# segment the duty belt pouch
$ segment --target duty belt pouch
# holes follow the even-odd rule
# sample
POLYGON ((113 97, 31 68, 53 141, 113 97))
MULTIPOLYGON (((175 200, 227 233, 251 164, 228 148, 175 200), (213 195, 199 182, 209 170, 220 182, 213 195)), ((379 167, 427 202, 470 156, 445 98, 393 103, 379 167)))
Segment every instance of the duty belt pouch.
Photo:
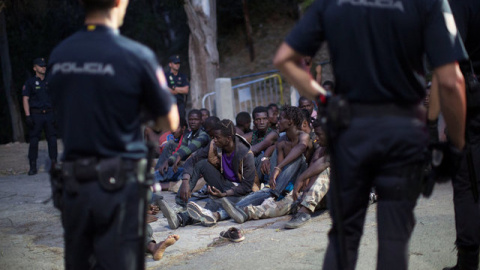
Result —
POLYGON ((126 180, 126 176, 125 171, 122 167, 123 163, 121 157, 117 157, 113 158, 107 159, 102 159, 98 164, 97 168, 98 178, 99 183, 105 190, 110 191, 115 191, 121 189, 125 184, 126 180))
POLYGON ((480 108, 480 83, 478 79, 475 74, 469 72, 465 74, 466 91, 467 107, 467 108, 471 109, 476 108, 480 108))
POLYGON ((350 107, 346 99, 340 96, 333 96, 329 101, 327 107, 327 114, 328 122, 327 127, 329 132, 331 132, 331 136, 334 137, 342 130, 348 127, 350 123, 351 119, 351 112, 350 107))
POLYGON ((63 208, 63 200, 64 182, 62 176, 62 171, 61 166, 58 164, 52 168, 50 172, 50 178, 52 193, 52 198, 54 207, 60 210, 64 209, 63 208))
POLYGON ((66 162, 62 164, 62 170, 61 177, 63 181, 65 188, 65 190, 68 194, 73 195, 77 193, 79 185, 75 177, 75 166, 73 162, 66 162))

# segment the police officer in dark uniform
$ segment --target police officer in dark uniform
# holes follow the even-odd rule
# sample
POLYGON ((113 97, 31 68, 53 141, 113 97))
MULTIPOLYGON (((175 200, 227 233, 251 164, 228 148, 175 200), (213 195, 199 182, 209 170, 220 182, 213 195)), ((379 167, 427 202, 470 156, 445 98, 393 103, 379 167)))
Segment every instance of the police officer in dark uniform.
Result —
POLYGON ((463 157, 458 175, 452 181, 454 192, 454 202, 456 229, 457 234, 456 241, 458 261, 456 265, 451 268, 446 268, 443 270, 475 270, 479 269, 480 227, 480 201, 479 197, 480 187, 480 84, 478 81, 480 74, 480 1, 476 0, 449 0, 457 26, 460 35, 463 41, 470 60, 459 63, 466 82, 467 114, 465 137, 468 146, 466 155, 463 157))
POLYGON ((375 186, 378 193, 378 246, 377 269, 408 269, 408 243, 415 224, 413 211, 421 189, 420 177, 428 138, 425 127, 425 119, 419 119, 418 115, 425 115, 418 107, 425 95, 422 58, 425 52, 440 81, 441 101, 453 149, 457 152, 464 148, 465 97, 463 91, 464 81, 456 61, 466 58, 465 53, 446 0, 406 0, 374 1, 342 0, 333 1, 317 0, 311 7, 278 50, 274 63, 302 94, 309 98, 326 93, 299 65, 301 58, 305 55, 313 56, 324 40, 328 41, 337 83, 335 96, 330 98, 327 106, 328 124, 332 149, 332 174, 338 193, 329 196, 330 212, 334 218, 324 262, 324 269, 355 269, 371 186, 375 186))
POLYGON ((148 187, 145 183, 146 157, 147 148, 142 140, 141 127, 141 115, 156 120, 156 130, 175 130, 178 125, 178 112, 172 95, 168 93, 163 70, 159 66, 153 52, 145 46, 120 35, 118 29, 122 24, 129 0, 82 0, 86 13, 85 26, 56 47, 51 54, 48 69, 50 74, 49 83, 53 96, 54 104, 58 105, 58 123, 63 135, 64 150, 59 178, 56 169, 52 175, 52 185, 54 193, 54 205, 61 209, 65 240, 65 269, 144 269, 146 200, 148 187))
POLYGON ((28 156, 29 160, 30 168, 27 175, 33 175, 37 173, 37 169, 38 143, 43 129, 47 140, 49 156, 53 164, 57 161, 57 142, 56 133, 54 125, 55 122, 52 104, 47 81, 45 78, 46 74, 46 63, 44 58, 36 58, 33 62, 33 69, 35 72, 35 76, 27 80, 24 85, 22 90, 24 111, 25 111, 27 125, 30 130, 30 143, 28 156))
POLYGON ((184 74, 179 72, 180 66, 181 61, 179 55, 173 55, 169 57, 169 65, 170 71, 166 72, 165 74, 170 92, 174 95, 176 99, 180 117, 185 119, 186 113, 186 103, 187 95, 189 91, 189 84, 187 76, 184 74))

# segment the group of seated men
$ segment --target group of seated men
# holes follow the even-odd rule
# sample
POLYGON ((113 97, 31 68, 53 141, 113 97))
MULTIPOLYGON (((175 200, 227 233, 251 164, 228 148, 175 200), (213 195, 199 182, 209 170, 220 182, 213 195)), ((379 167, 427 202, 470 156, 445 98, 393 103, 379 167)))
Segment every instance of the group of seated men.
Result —
MULTIPOLYGON (((218 118, 210 115, 207 109, 189 111, 186 121, 181 119, 181 125, 177 130, 159 136, 158 161, 155 167, 155 180, 161 184, 163 191, 177 185, 176 206, 167 204, 164 200, 158 200, 159 206, 171 229, 196 223, 200 223, 205 226, 211 226, 222 220, 231 218, 240 223, 253 219, 269 218, 292 214, 291 220, 285 224, 285 228, 291 229, 300 227, 308 221, 315 210, 326 207, 325 196, 329 188, 329 160, 326 148, 326 137, 322 129, 312 101, 302 97, 299 101, 299 107, 285 105, 280 110, 276 104, 271 104, 267 107, 255 107, 252 113, 253 130, 251 130, 251 119, 248 113, 242 112, 237 115, 235 125, 231 120, 218 118), (202 207, 193 201, 192 194, 199 198, 206 197, 206 206, 202 207), (200 192, 192 193, 200 188, 200 192)), ((146 138, 152 137, 151 130, 146 130, 145 134, 146 138)))

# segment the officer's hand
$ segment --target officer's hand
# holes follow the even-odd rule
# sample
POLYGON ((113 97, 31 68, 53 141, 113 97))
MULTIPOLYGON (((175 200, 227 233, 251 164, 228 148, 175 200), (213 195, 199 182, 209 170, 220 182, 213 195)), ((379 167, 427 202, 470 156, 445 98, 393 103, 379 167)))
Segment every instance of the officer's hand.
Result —
POLYGON ((34 123, 32 118, 29 114, 29 116, 26 116, 26 123, 27 125, 30 129, 34 127, 34 123))
POLYGON ((270 173, 270 161, 271 160, 267 159, 261 162, 261 172, 265 175, 269 175, 270 173))
POLYGON ((431 160, 431 168, 432 166, 431 177, 437 182, 445 182, 450 180, 455 177, 459 170, 462 159, 468 150, 466 145, 464 149, 460 150, 455 147, 451 143, 447 142, 448 143, 440 143, 434 144, 430 146, 431 160))
POLYGON ((188 182, 189 181, 183 181, 182 179, 182 183, 179 190, 180 194, 180 198, 185 202, 189 202, 188 201, 191 196, 190 186, 188 182))

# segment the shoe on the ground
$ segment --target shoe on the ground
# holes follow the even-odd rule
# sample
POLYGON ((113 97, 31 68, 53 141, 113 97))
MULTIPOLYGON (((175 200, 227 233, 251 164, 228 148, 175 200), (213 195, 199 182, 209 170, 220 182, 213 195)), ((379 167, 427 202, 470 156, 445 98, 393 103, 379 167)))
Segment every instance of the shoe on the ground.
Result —
POLYGON ((180 221, 177 216, 177 213, 163 200, 157 200, 158 204, 164 216, 167 220, 170 228, 173 229, 177 229, 180 225, 180 221))
POLYGON ((460 269, 456 267, 458 266, 455 266, 451 267, 446 267, 442 269, 444 270, 458 270, 460 269))
POLYGON ((227 198, 224 197, 220 199, 220 202, 223 208, 228 214, 229 216, 235 220, 235 222, 239 223, 243 223, 248 220, 248 214, 239 207, 238 207, 230 202, 227 198))
POLYGON ((307 213, 301 212, 297 212, 292 218, 290 221, 285 224, 285 228, 288 229, 295 229, 300 227, 307 223, 311 218, 311 215, 307 213))
POLYGON ((227 230, 228 231, 223 231, 219 234, 221 238, 229 240, 233 242, 240 242, 244 240, 245 238, 245 237, 242 232, 238 229, 234 227, 232 227, 227 230))
POLYGON ((203 185, 205 186, 201 188, 201 189, 196 192, 192 193, 192 196, 197 198, 204 199, 202 198, 207 198, 209 197, 208 192, 207 185, 203 185))
POLYGON ((201 222, 202 225, 209 227, 215 225, 217 221, 212 212, 211 211, 200 206, 194 202, 189 202, 187 205, 187 210, 190 217, 197 221, 201 222))

